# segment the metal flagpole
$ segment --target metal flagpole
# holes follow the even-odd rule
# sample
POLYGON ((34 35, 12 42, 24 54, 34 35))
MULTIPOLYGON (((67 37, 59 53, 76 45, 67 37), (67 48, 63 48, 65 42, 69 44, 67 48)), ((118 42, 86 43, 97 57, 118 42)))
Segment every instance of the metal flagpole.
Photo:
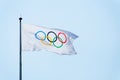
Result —
POLYGON ((19 48, 20 46, 19 55, 19 80, 22 80, 22 34, 21 33, 22 33, 21 29, 21 25, 22 17, 19 18, 20 27, 20 35, 19 33, 20 38, 19 36, 20 39, 19 46, 20 44, 19 48))

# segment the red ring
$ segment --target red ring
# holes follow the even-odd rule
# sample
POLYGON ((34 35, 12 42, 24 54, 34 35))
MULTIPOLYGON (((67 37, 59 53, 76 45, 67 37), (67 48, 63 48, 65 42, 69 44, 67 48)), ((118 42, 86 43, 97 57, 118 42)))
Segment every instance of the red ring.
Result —
POLYGON ((58 33, 58 38, 60 42, 65 43, 67 42, 67 37, 65 33, 61 32, 58 33), (65 37, 66 38, 64 42, 59 38, 60 33, 61 35, 62 33, 65 37))

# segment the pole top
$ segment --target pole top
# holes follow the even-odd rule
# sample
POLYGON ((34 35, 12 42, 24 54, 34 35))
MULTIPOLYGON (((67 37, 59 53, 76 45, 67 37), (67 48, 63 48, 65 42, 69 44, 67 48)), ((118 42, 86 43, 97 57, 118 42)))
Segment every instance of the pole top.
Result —
POLYGON ((20 17, 19 20, 22 20, 22 17, 20 17))

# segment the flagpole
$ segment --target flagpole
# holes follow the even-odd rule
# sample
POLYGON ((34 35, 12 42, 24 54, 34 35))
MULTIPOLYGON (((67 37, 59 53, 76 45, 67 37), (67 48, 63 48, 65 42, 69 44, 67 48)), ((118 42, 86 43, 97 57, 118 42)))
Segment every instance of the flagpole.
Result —
POLYGON ((21 31, 22 33, 21 29, 21 25, 22 17, 19 18, 19 22, 20 28, 19 26, 20 31, 19 34, 20 38, 19 36, 20 41, 19 39, 20 42, 19 43, 20 46, 19 47, 19 80, 22 80, 22 36, 21 31))

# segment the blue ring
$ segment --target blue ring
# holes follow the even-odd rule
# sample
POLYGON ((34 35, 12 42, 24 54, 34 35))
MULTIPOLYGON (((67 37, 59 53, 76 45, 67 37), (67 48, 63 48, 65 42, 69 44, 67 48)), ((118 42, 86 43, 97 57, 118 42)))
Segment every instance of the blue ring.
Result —
POLYGON ((46 33, 42 31, 39 31, 35 33, 35 37, 39 40, 45 40, 46 38, 46 33), (41 32, 45 35, 44 39, 41 39, 36 35, 41 32))

